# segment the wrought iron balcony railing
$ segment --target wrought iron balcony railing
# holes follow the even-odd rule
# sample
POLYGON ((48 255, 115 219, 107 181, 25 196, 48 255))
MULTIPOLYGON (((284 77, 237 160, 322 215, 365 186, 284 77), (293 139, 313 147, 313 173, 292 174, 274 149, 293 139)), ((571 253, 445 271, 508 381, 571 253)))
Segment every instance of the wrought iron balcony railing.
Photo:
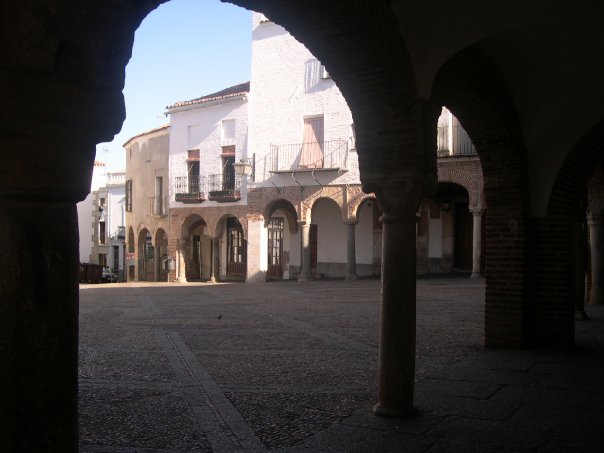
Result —
POLYGON ((173 188, 175 196, 175 201, 186 203, 200 203, 205 200, 204 179, 198 175, 175 177, 173 183, 173 188))
POLYGON ((460 126, 439 126, 437 129, 437 157, 444 157, 471 156, 477 154, 474 146, 466 131, 460 126))
POLYGON ((208 200, 220 202, 233 202, 241 199, 241 187, 242 177, 234 173, 227 173, 223 174, 215 174, 206 176, 206 187, 208 196, 208 200))
POLYGON ((333 141, 303 143, 279 145, 271 145, 268 166, 269 172, 278 172, 311 171, 320 169, 327 170, 347 170, 348 156, 348 140, 331 140, 333 141))

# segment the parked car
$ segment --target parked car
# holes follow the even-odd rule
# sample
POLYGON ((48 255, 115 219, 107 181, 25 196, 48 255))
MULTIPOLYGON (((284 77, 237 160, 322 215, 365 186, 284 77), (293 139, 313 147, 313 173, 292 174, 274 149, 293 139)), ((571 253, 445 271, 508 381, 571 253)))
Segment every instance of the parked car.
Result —
POLYGON ((102 272, 101 281, 101 282, 106 283, 110 283, 117 282, 118 280, 118 275, 114 272, 108 267, 104 267, 102 272))

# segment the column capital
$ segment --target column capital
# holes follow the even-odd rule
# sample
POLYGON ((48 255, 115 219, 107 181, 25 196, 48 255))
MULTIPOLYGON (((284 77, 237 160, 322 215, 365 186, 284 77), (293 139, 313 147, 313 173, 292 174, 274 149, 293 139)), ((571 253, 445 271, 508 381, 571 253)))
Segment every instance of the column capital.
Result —
POLYGON ((404 223, 410 221, 411 218, 414 223, 417 217, 417 211, 421 200, 425 193, 426 186, 426 182, 407 180, 390 183, 375 187, 375 193, 378 204, 383 213, 380 219, 382 223, 404 223))
POLYGON ((481 207, 474 207, 469 209, 469 211, 475 216, 480 216, 487 210, 481 207))
POLYGON ((350 220, 344 220, 343 223, 348 227, 353 227, 359 223, 359 221, 358 220, 354 220, 348 219, 350 220))

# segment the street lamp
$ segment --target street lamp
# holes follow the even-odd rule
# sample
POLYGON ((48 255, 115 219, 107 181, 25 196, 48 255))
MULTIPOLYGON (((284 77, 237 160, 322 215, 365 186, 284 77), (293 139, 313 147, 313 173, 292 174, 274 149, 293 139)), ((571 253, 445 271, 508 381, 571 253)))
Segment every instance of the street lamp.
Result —
POLYGON ((251 159, 247 158, 248 159, 242 159, 238 162, 232 164, 235 172, 239 176, 251 176, 251 179, 254 180, 254 164, 251 159))

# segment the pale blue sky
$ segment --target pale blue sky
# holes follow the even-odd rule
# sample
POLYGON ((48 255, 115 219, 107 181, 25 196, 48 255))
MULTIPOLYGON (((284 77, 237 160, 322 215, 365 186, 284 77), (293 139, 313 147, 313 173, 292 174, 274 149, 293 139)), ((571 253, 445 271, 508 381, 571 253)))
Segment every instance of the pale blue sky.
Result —
POLYGON ((132 57, 126 69, 126 79, 124 91, 127 117, 121 130, 111 142, 97 145, 97 159, 108 163, 108 171, 125 170, 125 152, 122 146, 129 138, 137 134, 169 122, 169 118, 164 115, 165 107, 178 101, 196 98, 249 80, 251 59, 251 13, 241 8, 215 0, 171 0, 150 13, 136 32, 132 57))

